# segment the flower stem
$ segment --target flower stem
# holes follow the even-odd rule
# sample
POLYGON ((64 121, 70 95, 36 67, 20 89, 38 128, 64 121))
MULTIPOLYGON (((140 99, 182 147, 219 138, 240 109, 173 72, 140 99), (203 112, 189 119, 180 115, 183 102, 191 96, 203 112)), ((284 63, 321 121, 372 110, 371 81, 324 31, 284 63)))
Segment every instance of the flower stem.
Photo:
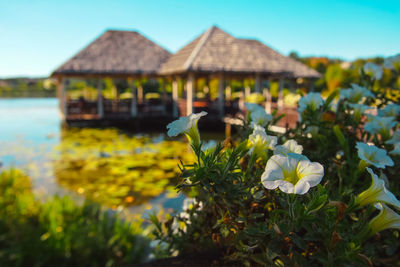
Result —
POLYGON ((361 174, 369 164, 365 161, 364 160, 360 160, 357 172, 357 176, 361 174))
POLYGON ((290 227, 292 231, 294 227, 295 215, 295 210, 297 199, 297 195, 295 194, 287 194, 288 202, 288 210, 290 221, 290 227))

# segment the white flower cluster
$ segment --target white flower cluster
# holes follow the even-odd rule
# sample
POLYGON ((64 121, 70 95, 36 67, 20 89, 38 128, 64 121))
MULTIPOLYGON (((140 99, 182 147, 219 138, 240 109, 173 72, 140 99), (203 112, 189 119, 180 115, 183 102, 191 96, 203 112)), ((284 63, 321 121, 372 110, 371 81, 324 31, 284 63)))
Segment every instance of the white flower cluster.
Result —
POLYGON ((304 97, 302 97, 299 101, 299 106, 298 111, 299 113, 303 113, 306 110, 315 111, 321 107, 324 103, 324 101, 320 93, 309 93, 304 97))
POLYGON ((277 144, 277 137, 275 136, 271 136, 266 134, 265 130, 266 129, 261 126, 256 124, 253 124, 253 133, 249 136, 248 141, 250 147, 250 153, 253 154, 253 153, 259 156, 263 157, 263 156, 266 152, 268 149, 273 150, 274 149, 276 144, 277 144))
POLYGON ((355 203, 361 207, 371 204, 374 204, 376 208, 380 210, 380 213, 369 222, 370 235, 372 235, 383 230, 390 228, 400 229, 400 215, 390 208, 388 205, 395 207, 398 210, 400 210, 400 202, 395 196, 395 195, 386 188, 385 181, 377 176, 370 168, 366 168, 372 178, 372 182, 369 188, 358 195, 356 199, 355 198, 355 203))
POLYGON ((264 127, 273 120, 273 116, 271 114, 267 114, 263 107, 262 107, 259 105, 252 103, 247 103, 246 101, 245 105, 247 109, 250 114, 250 116, 252 124, 256 124, 260 125, 264 127))
MULTIPOLYGON (((272 115, 270 118, 259 105, 246 103, 246 107, 250 113, 250 117, 252 122, 253 132, 248 138, 248 142, 250 149, 250 153, 258 157, 265 158, 269 150, 273 151, 274 155, 269 158, 266 165, 264 173, 262 175, 261 180, 265 188, 270 189, 274 189, 278 188, 285 193, 294 194, 306 194, 310 188, 319 184, 324 174, 324 170, 322 165, 318 163, 310 162, 306 156, 302 155, 303 147, 294 140, 287 140, 283 145, 277 145, 277 137, 267 135, 264 127, 268 122, 272 120, 272 115)), ((299 103, 301 112, 307 109, 316 110, 324 103, 322 97, 317 93, 311 93, 301 99, 299 103)))
MULTIPOLYGON (((366 88, 356 84, 351 84, 352 88, 344 89, 340 90, 340 100, 344 101, 345 106, 349 114, 353 114, 354 120, 356 123, 360 123, 363 115, 366 115, 368 119, 364 126, 364 130, 371 135, 380 135, 381 141, 386 141, 390 138, 391 132, 397 128, 398 123, 396 119, 400 114, 400 105, 392 103, 387 105, 383 108, 376 110, 376 108, 365 105, 366 100, 370 98, 374 98, 375 96, 371 91, 366 88)), ((375 79, 380 80, 383 74, 382 66, 369 62, 363 66, 363 71, 375 79)), ((394 64, 400 63, 400 56, 385 59, 384 67, 387 68, 394 64)), ((397 155, 400 151, 400 143, 391 143, 396 146, 392 153, 397 155)))
POLYGON ((367 98, 372 98, 376 96, 370 91, 364 87, 360 86, 356 84, 351 84, 352 87, 347 89, 342 89, 340 92, 340 99, 344 99, 350 103, 357 103, 361 104, 364 103, 367 98))
POLYGON ((380 80, 381 79, 383 75, 383 71, 382 67, 376 64, 371 62, 367 62, 364 66, 363 69, 366 74, 370 76, 376 80, 380 80))

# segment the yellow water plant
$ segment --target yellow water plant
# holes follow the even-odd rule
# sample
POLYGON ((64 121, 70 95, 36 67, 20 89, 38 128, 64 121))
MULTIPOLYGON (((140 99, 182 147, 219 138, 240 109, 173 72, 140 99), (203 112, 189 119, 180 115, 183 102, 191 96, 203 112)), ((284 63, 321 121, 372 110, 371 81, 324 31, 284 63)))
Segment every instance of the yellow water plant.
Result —
POLYGON ((188 152, 189 146, 187 142, 164 140, 162 136, 151 137, 145 136, 130 136, 115 129, 69 129, 64 131, 59 145, 57 146, 53 165, 55 177, 60 185, 87 198, 113 208, 120 206, 128 206, 142 204, 164 193, 168 187, 174 184, 174 180, 178 175, 179 170, 176 163, 178 161, 187 162, 194 157, 188 152))

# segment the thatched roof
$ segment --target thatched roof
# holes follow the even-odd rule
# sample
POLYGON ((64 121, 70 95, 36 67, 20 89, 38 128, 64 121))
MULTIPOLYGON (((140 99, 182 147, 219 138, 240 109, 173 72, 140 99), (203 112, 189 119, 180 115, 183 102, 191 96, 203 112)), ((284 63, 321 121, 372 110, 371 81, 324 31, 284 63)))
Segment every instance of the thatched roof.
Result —
POLYGON ((89 75, 106 76, 123 76, 148 75, 157 74, 160 65, 166 61, 171 55, 168 51, 156 44, 139 33, 134 31, 126 31, 108 30, 73 57, 53 72, 52 76, 62 75, 69 76, 85 76, 89 75))
POLYGON ((192 71, 197 72, 212 73, 216 72, 250 74, 259 73, 265 75, 271 75, 289 77, 296 77, 319 78, 320 74, 314 70, 295 60, 284 56, 256 40, 236 38, 214 26, 184 47, 166 61, 161 67, 160 74, 167 75, 184 73, 192 71))

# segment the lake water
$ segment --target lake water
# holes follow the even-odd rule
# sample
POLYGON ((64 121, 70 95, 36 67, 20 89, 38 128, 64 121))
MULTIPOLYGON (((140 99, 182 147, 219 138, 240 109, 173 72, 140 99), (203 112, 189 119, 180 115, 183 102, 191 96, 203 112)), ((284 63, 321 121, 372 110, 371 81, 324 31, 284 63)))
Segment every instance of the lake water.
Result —
POLYGON ((50 160, 49 156, 54 146, 60 142, 60 136, 61 122, 58 111, 58 100, 54 98, 35 99, 0 99, 0 159, 4 168, 11 167, 19 167, 25 170, 36 179, 35 186, 39 187, 41 183, 46 182, 47 192, 55 193, 64 191, 55 185, 51 179, 45 179, 32 171, 34 165, 41 166, 48 164, 50 160))
POLYGON ((80 201, 86 198, 102 203, 107 208, 123 210, 130 214, 146 214, 160 208, 177 210, 181 207, 185 196, 177 193, 173 190, 177 174, 176 167, 180 159, 190 157, 188 147, 183 139, 175 141, 166 139, 163 134, 141 135, 134 136, 122 133, 115 129, 63 129, 58 110, 58 100, 54 98, 34 99, 0 99, 0 160, 4 168, 15 167, 23 169, 31 177, 34 189, 40 198, 56 195, 68 195, 80 201), (176 151, 181 151, 178 156, 176 151))

